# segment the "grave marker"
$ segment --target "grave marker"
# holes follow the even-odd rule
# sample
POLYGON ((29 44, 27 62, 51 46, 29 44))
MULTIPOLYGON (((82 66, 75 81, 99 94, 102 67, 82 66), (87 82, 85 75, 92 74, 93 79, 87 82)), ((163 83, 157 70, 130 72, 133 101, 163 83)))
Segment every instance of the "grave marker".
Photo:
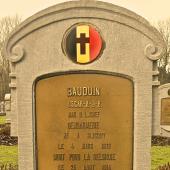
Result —
POLYGON ((134 13, 124 8, 102 2, 92 1, 74 1, 57 5, 44 10, 28 19, 19 26, 7 41, 5 49, 5 55, 11 63, 11 112, 15 115, 11 122, 14 130, 13 134, 18 135, 19 141, 19 170, 111 170, 115 169, 138 170, 150 170, 151 166, 150 149, 151 149, 152 111, 158 110, 157 105, 152 102, 157 98, 159 82, 156 60, 160 58, 165 52, 165 44, 159 32, 150 25, 146 20, 134 13))
POLYGON ((155 126, 156 131, 160 132, 156 135, 166 136, 164 137, 170 137, 170 92, 169 94, 170 84, 168 83, 166 84, 164 84, 159 87, 159 112, 157 114, 157 118, 155 122, 158 122, 159 124, 159 126, 155 126))

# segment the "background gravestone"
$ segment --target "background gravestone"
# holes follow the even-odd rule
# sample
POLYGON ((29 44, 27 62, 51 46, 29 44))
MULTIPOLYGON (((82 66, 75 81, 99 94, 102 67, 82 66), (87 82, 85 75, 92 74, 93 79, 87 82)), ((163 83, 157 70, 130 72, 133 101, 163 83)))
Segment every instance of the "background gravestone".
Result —
POLYGON ((48 169, 52 170, 57 168, 61 170, 66 169, 74 168, 95 169, 118 169, 151 170, 151 161, 150 157, 152 126, 152 113, 156 112, 158 108, 154 101, 158 98, 158 74, 156 60, 162 56, 165 50, 164 41, 160 35, 146 20, 134 13, 123 8, 106 3, 90 1, 78 1, 76 2, 68 2, 51 7, 33 16, 21 24, 10 37, 6 43, 5 54, 11 62, 11 91, 12 135, 19 137, 19 170, 48 169), (97 45, 91 46, 91 36, 98 37, 98 50, 101 46, 100 54, 97 49, 96 55, 90 53, 91 59, 84 51, 89 50, 97 45), (87 119, 83 118, 84 125, 80 124, 80 117, 73 117, 80 113, 99 113, 98 117, 87 119), (100 132, 100 140, 87 138, 87 133, 97 133, 100 132), (85 50, 82 50, 79 33, 83 33, 85 50), (85 163, 85 156, 88 150, 90 157, 85 163), (90 97, 90 87, 96 90, 90 97), (78 136, 76 140, 75 137, 69 138, 70 133, 78 136), (88 127, 89 131, 80 129, 80 127, 88 127), (81 97, 79 89, 85 89, 81 97), (77 36, 79 42, 75 42, 75 35, 77 36), (128 156, 124 157, 126 147, 128 156), (82 26, 85 26, 80 31, 76 31, 82 26), (86 59, 80 60, 82 54, 86 59), (69 48, 72 43, 73 48, 69 48), (70 34, 72 38, 68 38, 70 34), (82 145, 86 150, 82 149, 82 145))
POLYGON ((5 115, 5 105, 3 100, 1 103, 0 101, 0 114, 1 116, 5 115))
POLYGON ((157 123, 158 121, 160 126, 157 126, 157 129, 159 129, 159 134, 161 134, 163 136, 170 137, 170 95, 169 88, 170 90, 170 85, 169 83, 167 84, 161 85, 159 88, 159 110, 157 118, 157 123))
POLYGON ((11 119, 10 121, 11 115, 9 114, 11 114, 10 110, 11 112, 11 94, 5 94, 5 99, 4 97, 5 103, 5 107, 6 119, 6 123, 11 123, 11 119))

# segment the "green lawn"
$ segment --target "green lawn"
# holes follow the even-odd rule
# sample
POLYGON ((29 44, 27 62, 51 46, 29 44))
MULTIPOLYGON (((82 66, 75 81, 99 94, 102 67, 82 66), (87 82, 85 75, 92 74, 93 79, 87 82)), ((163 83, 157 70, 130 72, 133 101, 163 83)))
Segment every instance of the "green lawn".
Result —
POLYGON ((159 146, 153 146, 152 149, 152 170, 154 170, 161 165, 168 164, 166 163, 170 162, 170 146, 163 146, 165 147, 159 146))
POLYGON ((6 120, 6 116, 0 116, 0 124, 4 124, 6 120))
POLYGON ((6 164, 11 163, 9 164, 17 165, 18 159, 18 149, 17 151, 18 147, 16 146, 6 146, 0 145, 0 164, 6 164))

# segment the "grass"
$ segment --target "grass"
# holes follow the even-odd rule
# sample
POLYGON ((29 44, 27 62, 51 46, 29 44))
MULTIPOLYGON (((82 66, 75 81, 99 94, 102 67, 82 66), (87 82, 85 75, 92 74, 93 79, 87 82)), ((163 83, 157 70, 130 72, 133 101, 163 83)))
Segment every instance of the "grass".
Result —
POLYGON ((18 160, 18 147, 16 146, 6 146, 0 145, 0 164, 6 164, 11 163, 9 164, 17 165, 18 163, 17 164, 18 160))
POLYGON ((170 163, 170 146, 153 146, 151 151, 152 155, 152 170, 154 170, 160 166, 168 163, 169 161, 170 163))
POLYGON ((0 116, 0 124, 4 124, 6 121, 6 116, 0 116))

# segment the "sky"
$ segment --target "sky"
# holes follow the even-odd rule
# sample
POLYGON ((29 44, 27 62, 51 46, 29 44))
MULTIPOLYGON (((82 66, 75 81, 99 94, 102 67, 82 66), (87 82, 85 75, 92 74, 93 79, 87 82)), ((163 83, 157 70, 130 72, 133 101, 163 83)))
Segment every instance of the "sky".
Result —
MULTIPOLYGON (((102 0, 104 1, 112 3, 126 8, 137 13, 138 14, 142 16, 151 22, 156 22, 160 20, 165 20, 169 18, 170 18, 170 0, 102 0)), ((0 0, 0 18, 6 16, 13 16, 17 14, 22 17, 23 20, 29 17, 39 11, 55 4, 67 1, 69 0, 0 0)))

